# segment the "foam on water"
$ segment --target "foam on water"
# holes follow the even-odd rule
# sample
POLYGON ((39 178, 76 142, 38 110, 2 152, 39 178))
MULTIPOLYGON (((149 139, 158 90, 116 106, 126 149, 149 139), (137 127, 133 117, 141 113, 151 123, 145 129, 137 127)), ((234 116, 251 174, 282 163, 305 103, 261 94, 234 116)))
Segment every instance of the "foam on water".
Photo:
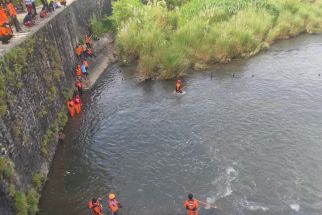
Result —
POLYGON ((297 212, 300 210, 300 205, 298 204, 291 204, 289 205, 291 209, 297 212))
POLYGON ((247 201, 247 199, 245 200, 241 203, 241 206, 251 211, 258 211, 256 210, 268 211, 269 209, 269 208, 259 204, 260 203, 252 202, 247 201))

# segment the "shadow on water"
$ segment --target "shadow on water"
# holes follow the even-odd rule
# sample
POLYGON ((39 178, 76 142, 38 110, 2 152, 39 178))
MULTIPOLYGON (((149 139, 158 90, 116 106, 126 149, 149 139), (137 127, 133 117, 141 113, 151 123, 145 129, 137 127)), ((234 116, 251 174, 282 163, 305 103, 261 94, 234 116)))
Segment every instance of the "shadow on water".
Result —
MULTIPOLYGON (((66 138, 59 145, 40 203, 40 215, 54 215, 61 214, 76 215, 89 214, 85 204, 94 196, 106 196, 110 192, 115 192, 123 205, 123 215, 176 215, 186 214, 182 204, 189 192, 193 192, 197 198, 220 206, 224 211, 200 209, 200 215, 322 215, 322 208, 320 202, 322 191, 322 149, 321 145, 322 109, 322 77, 318 76, 322 67, 322 38, 318 36, 302 36, 292 40, 281 42, 255 57, 247 60, 238 60, 226 65, 216 65, 207 71, 189 74, 184 80, 186 94, 182 96, 174 96, 174 81, 138 81, 130 68, 120 68, 117 64, 110 67, 96 84, 92 91, 86 93, 84 100, 85 104, 81 115, 69 121, 65 131, 66 138)), ((101 202, 106 210, 106 199, 101 202)))

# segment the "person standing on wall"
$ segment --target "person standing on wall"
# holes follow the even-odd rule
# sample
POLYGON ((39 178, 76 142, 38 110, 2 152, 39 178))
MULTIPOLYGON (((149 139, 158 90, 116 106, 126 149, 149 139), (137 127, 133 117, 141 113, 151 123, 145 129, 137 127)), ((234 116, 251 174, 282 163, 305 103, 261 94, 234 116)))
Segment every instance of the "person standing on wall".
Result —
POLYGON ((36 9, 35 0, 32 0, 33 14, 34 16, 38 15, 36 9))
POLYGON ((33 4, 32 0, 24 0, 27 10, 28 14, 33 14, 33 7, 32 2, 33 4))
POLYGON ((20 26, 19 22, 16 15, 17 15, 16 9, 15 8, 11 2, 10 0, 6 0, 6 5, 10 16, 15 26, 17 32, 23 31, 22 30, 20 26))
POLYGON ((48 2, 47 0, 41 0, 41 2, 44 8, 49 12, 50 12, 48 2))

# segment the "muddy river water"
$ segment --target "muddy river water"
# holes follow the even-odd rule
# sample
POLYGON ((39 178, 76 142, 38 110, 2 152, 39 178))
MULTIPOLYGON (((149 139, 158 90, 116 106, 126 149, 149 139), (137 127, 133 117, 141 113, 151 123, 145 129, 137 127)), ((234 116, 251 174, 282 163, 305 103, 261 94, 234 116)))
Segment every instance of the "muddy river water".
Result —
MULTIPOLYGON (((85 105, 82 114, 69 122, 65 130, 65 138, 58 148, 48 180, 43 193, 40 205, 40 215, 73 215, 90 214, 86 206, 88 200, 95 196, 103 196, 112 191, 116 193, 123 206, 122 214, 131 215, 177 215, 186 214, 182 204, 189 192, 193 192, 199 200, 218 204, 223 210, 208 210, 200 207, 199 215, 221 214, 240 215, 322 215, 322 37, 305 35, 294 39, 280 42, 258 55, 247 60, 238 60, 226 65, 217 65, 207 71, 188 74, 183 81, 186 93, 183 97, 173 95, 175 81, 148 81, 140 82, 135 79, 132 70, 113 65, 105 72, 92 90, 84 96, 85 105)), ((106 197, 102 202, 106 213, 106 197)))

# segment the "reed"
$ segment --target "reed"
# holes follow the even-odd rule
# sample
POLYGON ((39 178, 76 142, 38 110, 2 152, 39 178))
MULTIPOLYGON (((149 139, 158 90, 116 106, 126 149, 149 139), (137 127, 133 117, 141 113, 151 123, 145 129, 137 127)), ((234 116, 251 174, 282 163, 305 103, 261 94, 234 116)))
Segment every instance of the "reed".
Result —
POLYGON ((218 62, 228 62, 232 59, 252 56, 275 41, 292 37, 304 32, 311 33, 319 33, 322 28, 322 0, 311 1, 307 0, 192 0, 180 1, 176 4, 172 1, 149 1, 145 4, 138 0, 124 0, 113 2, 113 15, 107 19, 114 24, 116 31, 116 47, 122 59, 128 62, 133 62, 137 63, 140 74, 147 78, 169 79, 184 75, 188 68, 204 68, 210 64, 218 62))

